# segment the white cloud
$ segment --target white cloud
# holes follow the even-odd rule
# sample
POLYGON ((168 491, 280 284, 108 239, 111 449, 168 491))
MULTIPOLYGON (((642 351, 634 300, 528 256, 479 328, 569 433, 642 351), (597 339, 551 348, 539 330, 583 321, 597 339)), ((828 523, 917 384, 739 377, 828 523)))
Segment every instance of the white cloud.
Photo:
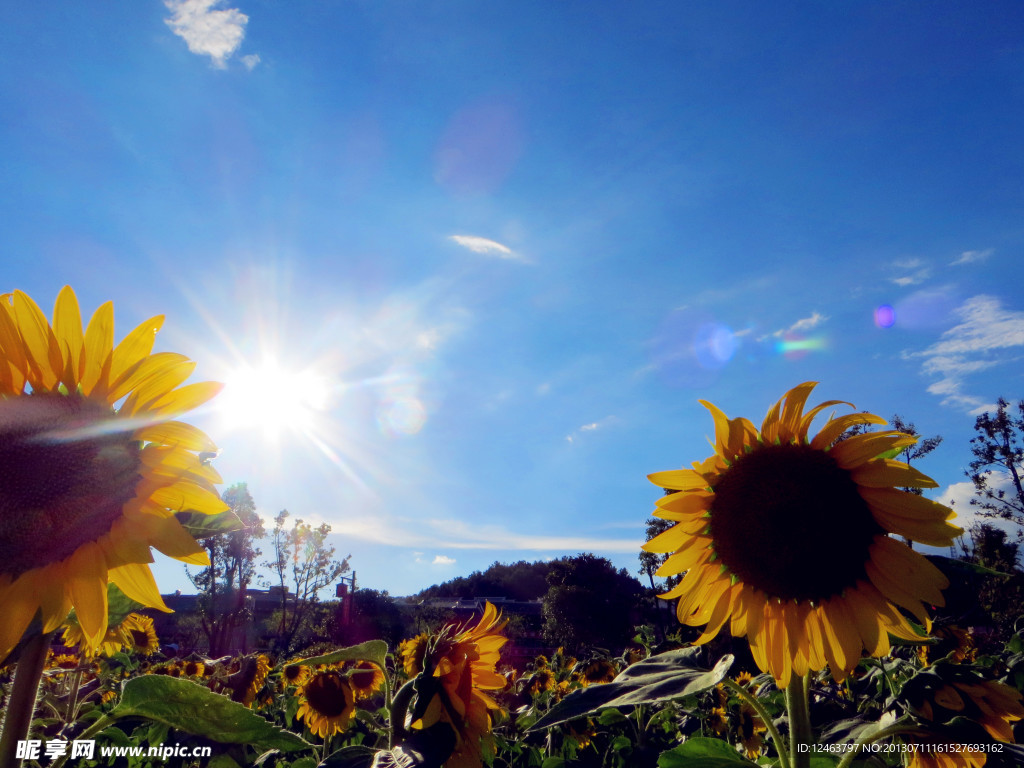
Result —
MULTIPOLYGON (((176 34, 185 40, 190 51, 196 54, 210 56, 215 67, 224 68, 227 61, 239 47, 244 37, 248 16, 236 8, 214 9, 222 0, 165 0, 165 4, 173 15, 164 21, 176 34)), ((259 60, 259 56, 247 56, 243 63, 251 70, 259 60)))
POLYGON ((1009 361, 1007 357, 998 357, 999 353, 1018 347, 1024 347, 1024 312, 1005 309, 998 298, 986 295, 978 295, 967 300, 953 312, 961 319, 958 324, 943 333, 939 341, 922 351, 909 356, 925 358, 921 368, 925 374, 941 377, 928 387, 928 392, 943 397, 942 404, 964 407, 974 415, 995 407, 975 396, 964 393, 965 379, 971 375, 1009 361))
POLYGON ((519 261, 527 264, 529 260, 499 242, 478 236, 466 235, 453 235, 449 238, 461 246, 475 253, 507 260, 519 261))
POLYGON ((571 443, 584 433, 596 431, 618 421, 614 415, 610 415, 600 420, 582 425, 573 432, 566 436, 566 440, 571 443))
POLYGON ((985 260, 994 253, 994 249, 990 249, 964 251, 959 257, 950 263, 952 265, 961 265, 979 262, 985 260))
MULTIPOLYGON (((975 498, 975 486, 970 480, 951 484, 945 488, 942 494, 934 500, 955 509, 956 515, 951 522, 967 531, 974 525, 980 523, 986 523, 1011 533, 1016 534, 1018 527, 1013 521, 996 518, 982 516, 977 507, 971 505, 971 499, 975 498)), ((1005 490, 1013 493, 1012 480, 1007 472, 991 472, 989 476, 989 486, 994 490, 1005 490)))
POLYGON ((375 514, 373 518, 355 518, 331 521, 333 534, 394 546, 413 548, 420 552, 424 549, 518 551, 638 553, 644 538, 640 532, 633 538, 609 538, 516 533, 501 526, 470 524, 454 519, 429 519, 413 521, 391 518, 384 514, 375 514))
POLYGON ((442 555, 436 555, 432 562, 433 565, 451 565, 456 563, 456 559, 442 555))
POLYGON ((248 71, 252 71, 258 63, 262 60, 258 54, 250 54, 241 57, 241 61, 248 71))
POLYGON ((930 275, 930 269, 922 259, 918 258, 908 258, 891 262, 890 267, 893 271, 897 271, 903 273, 889 279, 889 281, 900 287, 905 287, 918 284, 927 279, 930 275))
POLYGON ((830 318, 814 310, 811 315, 807 317, 799 319, 788 327, 774 331, 772 334, 759 337, 757 341, 763 341, 771 336, 781 338, 791 333, 802 333, 811 330, 816 327, 827 321, 830 318))

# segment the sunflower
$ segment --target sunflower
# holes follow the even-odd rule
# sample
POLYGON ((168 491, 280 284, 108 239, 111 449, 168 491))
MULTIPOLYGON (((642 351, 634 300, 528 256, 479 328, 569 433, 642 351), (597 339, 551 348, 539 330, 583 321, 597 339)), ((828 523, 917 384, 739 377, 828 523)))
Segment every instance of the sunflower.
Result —
POLYGON ((55 655, 51 654, 46 663, 46 669, 57 670, 62 672, 76 670, 79 666, 79 660, 77 656, 73 654, 61 654, 55 655))
POLYGON ((910 742, 913 746, 912 750, 906 752, 907 758, 906 768, 984 768, 987 761, 987 753, 973 749, 970 744, 951 742, 938 736, 919 737, 910 742))
POLYGON ((801 676, 828 666, 840 682, 856 667, 864 650, 876 658, 889 653, 889 634, 908 640, 922 639, 896 607, 905 608, 927 625, 926 603, 942 606, 947 578, 921 555, 888 535, 894 534, 932 546, 949 546, 961 530, 947 521, 954 513, 940 504, 897 488, 935 488, 937 483, 906 464, 883 456, 912 445, 915 438, 895 431, 867 432, 838 441, 851 426, 887 423, 873 414, 857 413, 830 419, 812 440, 807 435, 812 421, 822 410, 841 401, 827 401, 804 413, 804 405, 816 383, 808 382, 791 389, 768 413, 759 432, 747 418, 730 419, 712 403, 700 401, 712 414, 716 428, 715 453, 692 468, 654 473, 649 480, 671 492, 658 500, 655 515, 677 524, 644 545, 645 551, 671 553, 657 575, 686 575, 664 598, 680 598, 676 613, 684 625, 708 625, 695 644, 707 643, 729 620, 732 636, 747 636, 755 663, 785 687, 794 673, 801 676))
POLYGON ((361 700, 372 696, 383 687, 385 680, 384 674, 380 667, 369 661, 358 661, 349 672, 348 677, 356 699, 361 700))
POLYGON ((347 729, 355 708, 355 695, 347 677, 334 667, 314 672, 300 690, 300 702, 296 715, 303 720, 312 733, 324 738, 347 729))
POLYGON ((614 664, 609 659, 595 659, 585 664, 580 671, 583 685, 598 684, 611 682, 617 676, 617 671, 614 664))
POLYGON ((62 644, 70 648, 77 646, 80 654, 85 658, 91 659, 97 654, 108 657, 122 650, 124 646, 128 641, 120 625, 109 626, 97 642, 91 642, 86 638, 80 625, 76 623, 69 623, 62 632, 62 644))
POLYGON ((182 670, 184 675, 188 677, 200 677, 204 675, 205 665, 202 661, 188 659, 182 662, 182 670))
POLYGON ((494 671, 506 638, 499 634, 505 625, 494 606, 487 601, 484 613, 476 626, 456 632, 448 628, 436 637, 429 638, 421 661, 412 667, 417 675, 425 670, 440 682, 440 691, 421 707, 424 714, 413 723, 413 728, 428 728, 440 721, 447 722, 454 729, 456 736, 455 750, 444 764, 445 768, 479 768, 483 763, 483 750, 494 751, 490 738, 491 720, 490 711, 501 708, 485 691, 498 691, 504 688, 506 679, 494 671))
POLYGON ((249 707, 254 701, 257 694, 263 686, 268 676, 271 666, 269 659, 265 654, 255 654, 257 655, 243 657, 236 663, 237 669, 226 679, 226 685, 232 690, 231 699, 249 707))
POLYGON ((403 668, 407 676, 411 678, 417 675, 422 669, 428 641, 428 634, 422 633, 412 638, 400 642, 399 651, 403 661, 403 668))
POLYGON ((284 666, 282 672, 282 678, 286 686, 300 686, 304 684, 310 676, 310 671, 308 667, 304 665, 296 663, 289 663, 284 666))
POLYGON ((195 367, 186 357, 171 353, 151 354, 155 334, 164 321, 161 315, 145 321, 114 347, 112 303, 101 305, 83 331, 77 298, 69 286, 59 292, 51 324, 33 300, 20 291, 0 296, 0 480, 0 601, 5 619, 0 626, 0 660, 8 654, 38 612, 44 633, 57 629, 73 607, 89 646, 99 645, 107 629, 107 583, 112 582, 137 603, 167 611, 148 564, 154 560, 149 547, 190 564, 209 565, 204 551, 173 516, 183 509, 212 514, 228 510, 213 487, 222 480, 196 453, 217 451, 211 440, 196 428, 172 419, 214 397, 222 385, 208 382, 180 386, 195 367))
POLYGON ((739 709, 739 719, 737 731, 737 737, 740 745, 746 757, 752 760, 757 758, 763 747, 763 735, 767 730, 765 724, 750 705, 742 702, 739 709))
POLYGON ((532 695, 538 695, 553 688, 556 683, 554 674, 549 668, 543 668, 538 670, 528 678, 525 686, 527 691, 532 695))
POLYGON ((121 630, 125 635, 127 641, 126 645, 132 650, 144 656, 149 656, 159 650, 160 644, 154 628, 152 618, 141 614, 131 613, 121 625, 121 630))
POLYGON ((713 707, 708 715, 706 719, 706 723, 710 731, 719 736, 723 735, 728 729, 728 717, 726 709, 722 707, 713 707))
POLYGON ((986 680, 972 670, 939 661, 928 671, 919 673, 905 685, 902 695, 914 716, 928 723, 943 724, 962 716, 981 725, 994 740, 1014 742, 1012 723, 1024 719, 1024 706, 1020 692, 1003 683, 986 680))

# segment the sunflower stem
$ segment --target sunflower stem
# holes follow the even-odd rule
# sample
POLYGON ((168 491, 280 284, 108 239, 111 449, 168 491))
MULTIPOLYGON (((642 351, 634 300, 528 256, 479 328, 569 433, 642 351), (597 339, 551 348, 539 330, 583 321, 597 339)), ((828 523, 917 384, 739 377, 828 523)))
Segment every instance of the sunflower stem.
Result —
POLYGON ((810 723, 806 675, 802 676, 793 674, 786 690, 786 700, 790 729, 790 752, 792 768, 810 768, 811 746, 813 742, 813 732, 810 723))
MULTIPOLYGON (((118 718, 112 716, 108 713, 102 715, 91 725, 75 737, 78 740, 88 740, 108 727, 117 722, 118 718)), ((70 755, 69 751, 58 757, 51 765, 50 768, 62 768, 70 755)))
POLYGON ((21 759, 16 757, 17 743, 27 738, 36 704, 39 687, 52 633, 40 633, 27 642, 18 661, 4 720, 2 736, 0 736, 0 768, 16 768, 21 765, 21 759))
POLYGON ((727 677, 722 681, 724 685, 738 695, 738 697, 752 707, 764 724, 779 754, 780 760, 779 768, 791 768, 790 757, 784 741, 774 724, 773 719, 758 699, 741 685, 727 677))
POLYGON ((388 748, 392 749, 407 737, 405 726, 406 714, 414 692, 414 683, 417 678, 412 678, 405 683, 394 696, 389 713, 390 726, 388 748))

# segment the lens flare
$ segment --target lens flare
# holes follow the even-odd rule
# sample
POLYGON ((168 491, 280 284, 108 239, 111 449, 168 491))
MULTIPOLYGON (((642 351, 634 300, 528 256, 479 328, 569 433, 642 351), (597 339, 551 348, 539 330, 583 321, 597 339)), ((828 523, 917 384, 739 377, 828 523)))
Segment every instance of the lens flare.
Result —
POLYGON ((875 324, 880 328, 890 328, 896 323, 896 313, 892 306, 887 304, 882 304, 875 311, 875 324))

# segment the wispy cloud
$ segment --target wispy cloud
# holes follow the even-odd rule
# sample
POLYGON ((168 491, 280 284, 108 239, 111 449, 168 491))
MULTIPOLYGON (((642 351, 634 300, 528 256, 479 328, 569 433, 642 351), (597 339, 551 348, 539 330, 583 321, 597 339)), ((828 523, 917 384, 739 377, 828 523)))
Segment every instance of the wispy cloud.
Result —
MULTIPOLYGON (((227 61, 239 47, 244 37, 248 16, 236 8, 214 9, 222 0, 165 0, 165 5, 173 15, 164 21, 176 34, 185 40, 190 51, 196 54, 209 56, 216 67, 225 69, 227 61)), ((259 61, 259 56, 251 55, 243 58, 243 62, 250 71, 259 61)))
POLYGON ((642 532, 638 530, 637 536, 629 538, 609 538, 516 533, 503 526, 472 524, 449 518, 438 518, 412 521, 394 518, 388 522, 387 515, 375 515, 372 521, 365 518, 331 519, 332 534, 394 546, 414 548, 420 551, 425 549, 554 552, 637 553, 643 542, 642 532))
POLYGON ((452 565, 456 563, 456 559, 443 555, 436 555, 431 563, 434 565, 452 565))
POLYGON ((241 61, 248 71, 252 71, 258 63, 262 60, 258 54, 250 54, 241 57, 241 61))
POLYGON ((576 441, 578 438, 587 433, 596 431, 605 427, 617 421, 616 416, 610 415, 598 421, 592 422, 582 425, 570 434, 566 436, 566 440, 571 443, 576 441))
POLYGON ((940 377, 927 388, 930 393, 943 397, 942 404, 963 407, 974 415, 995 407, 980 398, 964 392, 967 377, 980 371, 1008 362, 1008 358, 1000 357, 999 353, 1018 347, 1024 347, 1024 312, 1005 309, 998 298, 986 295, 977 295, 967 300, 954 311, 961 321, 941 335, 940 340, 926 349, 908 356, 924 358, 922 369, 925 374, 940 377))
MULTIPOLYGON (((813 310, 810 316, 799 319, 786 328, 778 329, 770 334, 766 334, 757 338, 756 341, 760 342, 772 337, 781 338, 794 333, 805 333, 811 330, 827 321, 830 317, 813 310)), ((747 330, 733 335, 741 335, 749 332, 749 328, 747 330)))
POLYGON ((451 235, 450 239, 459 245, 475 253, 507 260, 529 263, 528 259, 499 242, 482 237, 470 235, 451 235))
POLYGON ((927 279, 930 275, 930 269, 922 259, 918 258, 910 258, 893 261, 890 265, 891 271, 903 273, 888 279, 893 283, 901 287, 905 287, 918 284, 927 279))
POLYGON ((949 264, 953 265, 961 265, 974 263, 986 260, 990 256, 994 253, 994 249, 989 248, 982 250, 971 250, 965 251, 956 259, 949 264))

